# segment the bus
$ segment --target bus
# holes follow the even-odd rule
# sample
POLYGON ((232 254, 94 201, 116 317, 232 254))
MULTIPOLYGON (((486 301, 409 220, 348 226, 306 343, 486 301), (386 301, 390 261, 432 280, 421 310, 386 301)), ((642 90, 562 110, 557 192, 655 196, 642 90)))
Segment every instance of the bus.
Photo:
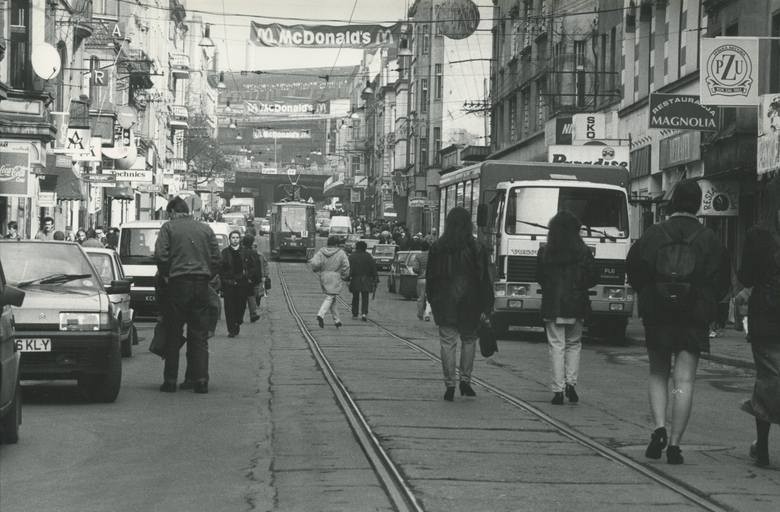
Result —
POLYGON ((276 202, 272 206, 270 239, 269 239, 271 258, 275 260, 287 259, 307 261, 314 255, 316 238, 315 215, 315 206, 311 203, 297 201, 276 202))
POLYGON ((489 249, 495 297, 493 324, 497 333, 504 335, 512 325, 529 326, 543 325, 541 314, 541 287, 536 280, 536 257, 540 246, 546 242, 548 221, 560 210, 570 210, 582 223, 581 232, 583 239, 593 253, 599 270, 598 284, 589 291, 592 312, 587 324, 589 334, 618 342, 623 341, 628 320, 633 313, 634 293, 626 281, 625 262, 631 243, 629 227, 627 186, 629 181, 628 172, 625 167, 534 162, 493 161, 489 160, 442 175, 439 186, 440 233, 443 233, 445 215, 455 206, 465 207, 471 213, 477 239, 489 249))

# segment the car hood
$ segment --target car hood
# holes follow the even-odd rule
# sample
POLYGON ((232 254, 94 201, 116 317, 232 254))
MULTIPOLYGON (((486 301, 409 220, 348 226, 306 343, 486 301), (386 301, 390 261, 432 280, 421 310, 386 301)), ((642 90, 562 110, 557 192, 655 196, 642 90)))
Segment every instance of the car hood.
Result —
POLYGON ((59 313, 64 311, 81 312, 95 312, 108 311, 108 297, 99 290, 78 289, 47 286, 28 286, 23 289, 26 293, 23 307, 14 309, 14 316, 16 324, 28 324, 55 323, 59 322, 59 313))

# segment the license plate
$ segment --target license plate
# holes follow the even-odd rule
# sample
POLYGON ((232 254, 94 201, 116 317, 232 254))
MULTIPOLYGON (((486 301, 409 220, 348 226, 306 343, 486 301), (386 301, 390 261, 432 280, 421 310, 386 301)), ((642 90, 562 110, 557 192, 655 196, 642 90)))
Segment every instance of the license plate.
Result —
POLYGON ((145 296, 145 301, 148 302, 154 302, 156 301, 156 297, 153 295, 147 295, 149 296, 145 296))
POLYGON ((15 347, 17 352, 51 352, 52 347, 51 338, 15 338, 15 347))

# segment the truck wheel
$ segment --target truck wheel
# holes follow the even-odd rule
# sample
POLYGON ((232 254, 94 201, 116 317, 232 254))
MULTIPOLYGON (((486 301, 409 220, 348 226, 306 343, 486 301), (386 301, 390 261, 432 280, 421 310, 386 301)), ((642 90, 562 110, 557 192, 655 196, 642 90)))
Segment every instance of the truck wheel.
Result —
POLYGON ((12 403, 4 418, 0 422, 0 444, 14 444, 18 442, 19 436, 19 429, 22 419, 22 405, 21 386, 17 381, 16 389, 12 403))
POLYGON ((83 375, 78 378, 78 385, 88 400, 95 402, 111 403, 115 401, 118 395, 121 386, 122 366, 119 343, 114 343, 108 358, 109 358, 107 372, 103 374, 91 375, 83 375))

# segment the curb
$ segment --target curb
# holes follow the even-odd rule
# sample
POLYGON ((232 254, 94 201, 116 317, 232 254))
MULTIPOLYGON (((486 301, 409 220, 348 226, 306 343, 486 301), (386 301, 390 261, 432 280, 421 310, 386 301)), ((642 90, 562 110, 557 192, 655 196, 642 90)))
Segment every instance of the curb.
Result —
MULTIPOLYGON (((701 353, 700 358, 712 361, 720 364, 729 365, 741 368, 755 370, 755 366, 754 362, 738 358, 713 354, 711 353, 701 353)), ((625 337, 630 343, 634 343, 644 345, 645 341, 644 337, 640 337, 628 335, 625 337)))

